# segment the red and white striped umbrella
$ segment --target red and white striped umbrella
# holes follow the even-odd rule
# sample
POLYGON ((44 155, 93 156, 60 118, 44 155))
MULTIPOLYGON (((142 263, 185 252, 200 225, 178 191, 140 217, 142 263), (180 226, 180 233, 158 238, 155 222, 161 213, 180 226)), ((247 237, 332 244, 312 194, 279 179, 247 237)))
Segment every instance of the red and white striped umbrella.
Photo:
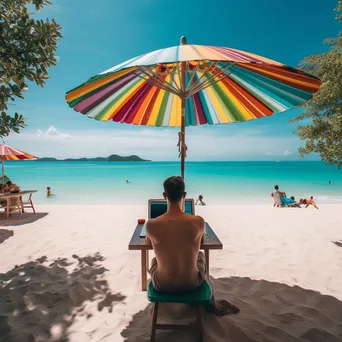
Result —
POLYGON ((4 161, 7 160, 21 160, 34 159, 38 159, 38 157, 32 155, 22 151, 9 146, 4 144, 0 144, 0 158, 2 162, 2 184, 4 184, 4 161))

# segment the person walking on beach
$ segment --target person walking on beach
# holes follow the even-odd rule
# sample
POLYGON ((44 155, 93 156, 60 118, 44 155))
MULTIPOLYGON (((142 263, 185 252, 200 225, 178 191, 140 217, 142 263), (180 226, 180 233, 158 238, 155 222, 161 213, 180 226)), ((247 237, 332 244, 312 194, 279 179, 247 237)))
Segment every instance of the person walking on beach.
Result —
POLYGON ((276 185, 274 187, 275 190, 271 193, 271 195, 274 199, 274 207, 281 207, 282 205, 281 197, 286 197, 286 193, 284 192, 279 191, 279 187, 280 186, 276 185))
MULTIPOLYGON (((152 259, 150 271, 153 286, 158 292, 175 293, 181 293, 194 291, 201 285, 204 280, 209 281, 206 271, 206 261, 203 252, 200 252, 200 246, 205 233, 205 222, 202 217, 186 214, 183 210, 186 194, 184 180, 180 177, 174 176, 165 180, 163 185, 164 191, 163 195, 167 202, 167 212, 159 217, 149 220, 146 225, 146 243, 152 245, 156 257, 152 259)), ((213 313, 218 315, 234 314, 240 311, 237 307, 225 300, 215 300, 213 296, 210 308, 213 313)))

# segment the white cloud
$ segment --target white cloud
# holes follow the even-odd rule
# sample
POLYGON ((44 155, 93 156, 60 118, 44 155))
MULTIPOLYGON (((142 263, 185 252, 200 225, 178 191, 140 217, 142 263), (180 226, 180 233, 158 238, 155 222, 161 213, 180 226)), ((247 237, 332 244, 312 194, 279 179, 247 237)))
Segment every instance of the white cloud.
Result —
POLYGON ((293 154, 291 151, 287 150, 286 149, 283 153, 267 152, 266 155, 271 156, 289 156, 293 154))
MULTIPOLYGON (((45 131, 40 130, 33 134, 26 130, 18 135, 11 135, 10 141, 13 146, 41 157, 55 157, 59 158, 74 157, 93 157, 100 156, 104 157, 113 154, 128 155, 135 154, 147 159, 165 161, 178 160, 178 129, 153 128, 147 127, 104 129, 98 129, 83 131, 74 129, 71 135, 62 132, 52 125, 45 131)), ((277 156, 289 157, 300 145, 300 141, 295 135, 285 136, 269 136, 264 134, 264 128, 258 129, 254 127, 241 129, 217 127, 213 128, 207 127, 197 127, 187 130, 186 141, 188 147, 187 160, 272 160, 277 156), (271 151, 266 153, 263 151, 271 151)))
POLYGON ((41 138, 48 138, 57 139, 55 138, 62 139, 69 139, 70 137, 70 135, 69 134, 61 133, 56 127, 52 126, 50 126, 45 132, 39 129, 37 131, 37 136, 41 138))

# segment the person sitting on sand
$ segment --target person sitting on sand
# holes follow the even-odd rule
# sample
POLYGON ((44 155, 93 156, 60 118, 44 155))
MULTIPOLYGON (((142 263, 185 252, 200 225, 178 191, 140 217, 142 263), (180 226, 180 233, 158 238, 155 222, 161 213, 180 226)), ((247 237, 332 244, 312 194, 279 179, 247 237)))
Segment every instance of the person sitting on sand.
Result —
POLYGON ((275 190, 271 193, 271 195, 274 199, 274 207, 281 207, 282 205, 281 197, 286 197, 286 193, 281 191, 279 191, 279 187, 280 186, 276 185, 274 187, 275 190))
POLYGON ((313 196, 311 196, 310 199, 306 199, 302 200, 302 203, 300 203, 305 205, 305 208, 307 208, 311 205, 317 209, 319 209, 314 200, 313 201, 313 196))
MULTIPOLYGON (((163 184, 164 190, 163 196, 167 201, 167 212, 159 217, 149 220, 146 225, 146 243, 152 245, 155 254, 155 258, 153 258, 149 272, 151 276, 153 286, 156 291, 167 293, 181 293, 194 291, 201 285, 204 280, 208 281, 208 275, 206 272, 206 261, 203 252, 200 252, 200 245, 205 233, 205 222, 202 217, 186 214, 183 210, 186 195, 184 182, 182 178, 178 176, 174 176, 165 180, 163 184)), ((210 309, 217 315, 233 314, 240 311, 237 307, 225 300, 219 300, 217 301, 212 298, 210 309)))
POLYGON ((290 202, 285 206, 290 207, 292 207, 301 208, 300 204, 301 204, 300 202, 296 202, 295 199, 295 197, 293 196, 290 197, 290 202))
MULTIPOLYGON (((10 181, 8 181, 7 184, 2 187, 1 190, 2 193, 11 192, 18 192, 20 191, 20 187, 15 184, 14 184, 10 181)), ((11 198, 10 201, 11 206, 17 205, 17 203, 19 199, 17 198, 11 198)), ((7 201, 1 201, 0 204, 3 207, 7 205, 7 201)))
POLYGON ((290 198, 283 196, 280 197, 280 198, 283 206, 287 206, 286 207, 295 205, 296 204, 297 204, 295 200, 295 198, 296 197, 292 196, 290 198))
POLYGON ((201 195, 200 194, 197 200, 196 199, 195 205, 205 206, 206 205, 204 201, 203 203, 203 196, 201 195))
POLYGON ((15 184, 14 184, 10 181, 8 181, 6 185, 3 187, 1 191, 3 192, 7 192, 20 191, 20 187, 15 184))

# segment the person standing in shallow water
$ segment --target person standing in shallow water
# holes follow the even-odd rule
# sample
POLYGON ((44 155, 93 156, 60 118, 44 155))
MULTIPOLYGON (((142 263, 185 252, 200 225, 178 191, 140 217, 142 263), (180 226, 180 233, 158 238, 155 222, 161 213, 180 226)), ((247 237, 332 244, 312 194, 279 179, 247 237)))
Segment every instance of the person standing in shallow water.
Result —
POLYGON ((197 200, 196 199, 195 205, 204 206, 206 205, 204 201, 203 200, 203 196, 201 195, 200 194, 197 200))
MULTIPOLYGON (((201 285, 204 280, 209 282, 208 275, 206 271, 206 262, 204 253, 199 250, 204 237, 205 231, 205 222, 202 217, 184 213, 183 209, 186 196, 184 180, 180 177, 174 176, 165 180, 163 185, 164 189, 163 195, 167 202, 168 209, 166 213, 154 219, 149 220, 146 225, 146 243, 152 245, 156 257, 152 259, 150 271, 153 286, 156 291, 167 293, 182 293, 194 291, 201 285)), ((230 314, 234 314, 240 311, 237 307, 225 300, 215 300, 213 295, 210 307, 210 311, 219 316, 230 314)))

